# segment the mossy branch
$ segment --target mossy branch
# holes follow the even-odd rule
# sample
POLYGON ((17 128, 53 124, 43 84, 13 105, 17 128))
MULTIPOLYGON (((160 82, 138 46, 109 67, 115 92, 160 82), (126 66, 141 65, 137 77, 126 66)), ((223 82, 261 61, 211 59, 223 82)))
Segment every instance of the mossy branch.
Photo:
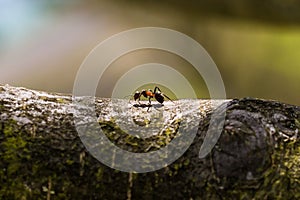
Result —
MULTIPOLYGON (((49 93, 7 86, 0 86, 0 155, 1 159, 0 168, 0 199, 123 199, 127 198, 136 199, 194 199, 198 198, 211 199, 272 199, 280 198, 285 199, 300 198, 300 144, 299 140, 300 118, 300 107, 277 102, 250 98, 235 100, 217 101, 209 100, 177 100, 177 105, 184 103, 189 106, 190 112, 186 115, 193 119, 198 112, 197 134, 189 148, 178 160, 162 169, 153 172, 138 174, 130 174, 109 168, 91 156, 82 143, 74 126, 74 108, 71 95, 49 93), (202 159, 199 158, 199 151, 207 132, 210 122, 210 117, 218 104, 226 101, 226 119, 222 133, 217 143, 208 156, 202 159)), ((128 151, 145 153, 157 150, 169 144, 176 136, 181 124, 180 111, 166 101, 165 106, 154 106, 150 109, 131 106, 133 102, 126 104, 121 100, 95 98, 95 109, 99 124, 107 137, 116 145, 128 151), (118 118, 115 109, 123 106, 128 106, 126 112, 137 113, 127 120, 142 128, 164 126, 158 133, 154 131, 146 137, 142 133, 128 134, 133 128, 124 129, 118 125, 123 118, 118 118), (164 121, 154 120, 152 115, 156 113, 163 113, 164 121)))

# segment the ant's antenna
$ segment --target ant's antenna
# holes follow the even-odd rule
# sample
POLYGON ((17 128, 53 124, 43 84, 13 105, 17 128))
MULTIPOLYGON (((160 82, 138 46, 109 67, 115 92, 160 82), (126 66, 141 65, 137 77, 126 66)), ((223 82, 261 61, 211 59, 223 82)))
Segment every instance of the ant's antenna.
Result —
POLYGON ((172 100, 166 95, 162 93, 162 95, 172 102, 173 103, 175 104, 176 103, 172 100))

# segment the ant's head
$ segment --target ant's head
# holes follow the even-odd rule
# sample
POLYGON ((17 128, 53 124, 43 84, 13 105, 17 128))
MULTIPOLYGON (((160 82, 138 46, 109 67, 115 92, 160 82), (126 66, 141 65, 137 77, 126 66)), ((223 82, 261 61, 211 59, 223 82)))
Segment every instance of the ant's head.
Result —
POLYGON ((156 93, 155 95, 155 99, 160 103, 162 104, 164 101, 164 95, 163 97, 162 93, 156 93))

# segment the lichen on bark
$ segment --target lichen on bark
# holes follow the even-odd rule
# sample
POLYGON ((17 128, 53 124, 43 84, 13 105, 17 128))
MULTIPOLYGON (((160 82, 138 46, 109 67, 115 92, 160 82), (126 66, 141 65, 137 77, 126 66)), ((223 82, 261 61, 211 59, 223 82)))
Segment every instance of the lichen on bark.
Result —
MULTIPOLYGON (((300 118, 300 107, 278 102, 249 98, 226 101, 226 119, 222 133, 216 145, 207 157, 199 160, 199 151, 207 132, 212 112, 216 110, 211 100, 185 100, 191 103, 188 108, 197 110, 199 116, 198 131, 190 147, 178 160, 162 169, 153 172, 138 174, 130 174, 109 168, 91 156, 82 143, 74 127, 73 108, 71 96, 63 94, 53 94, 8 86, 0 86, 0 199, 125 199, 129 197, 133 199, 294 199, 300 198, 300 144, 299 140, 300 118)), ((150 137, 142 138, 138 135, 128 135, 116 121, 123 118, 114 117, 116 113, 108 112, 111 105, 112 99, 95 98, 95 109, 100 125, 108 138, 121 148, 134 152, 143 152, 154 151, 166 145, 176 137, 178 128, 180 124, 180 117, 176 117, 177 112, 183 112, 170 109, 172 105, 167 103, 162 107, 151 108, 147 113, 147 108, 129 107, 126 112, 132 112, 135 118, 128 118, 131 122, 135 119, 141 128, 148 126, 155 125, 152 117, 158 108, 157 114, 163 113, 176 118, 164 121, 166 128, 150 137)), ((121 100, 117 106, 129 106, 121 100)), ((195 117, 194 111, 189 114, 191 118, 195 117)))

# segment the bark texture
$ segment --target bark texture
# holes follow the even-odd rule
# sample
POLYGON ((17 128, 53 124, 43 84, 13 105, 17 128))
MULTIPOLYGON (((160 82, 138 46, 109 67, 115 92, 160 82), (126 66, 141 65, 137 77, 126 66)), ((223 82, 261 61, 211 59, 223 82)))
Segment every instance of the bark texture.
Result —
POLYGON ((128 173, 113 169, 103 164, 96 159, 87 151, 80 138, 74 124, 74 117, 76 113, 71 95, 59 94, 54 94, 7 86, 0 86, 0 199, 254 199, 300 199, 300 143, 299 139, 300 119, 300 107, 272 101, 248 98, 222 101, 204 100, 180 100, 173 103, 167 101, 163 107, 154 103, 151 108, 135 105, 127 100, 95 99, 95 112, 97 116, 97 120, 103 132, 110 141, 120 148, 130 152, 143 153, 153 152, 167 146, 175 139, 187 133, 193 128, 197 131, 189 148, 173 163, 153 172, 143 173, 128 173), (226 112, 226 118, 221 135, 211 152, 204 158, 199 159, 199 150, 206 136, 212 113, 218 109, 222 112, 226 112), (138 126, 140 131, 134 132, 138 126))

